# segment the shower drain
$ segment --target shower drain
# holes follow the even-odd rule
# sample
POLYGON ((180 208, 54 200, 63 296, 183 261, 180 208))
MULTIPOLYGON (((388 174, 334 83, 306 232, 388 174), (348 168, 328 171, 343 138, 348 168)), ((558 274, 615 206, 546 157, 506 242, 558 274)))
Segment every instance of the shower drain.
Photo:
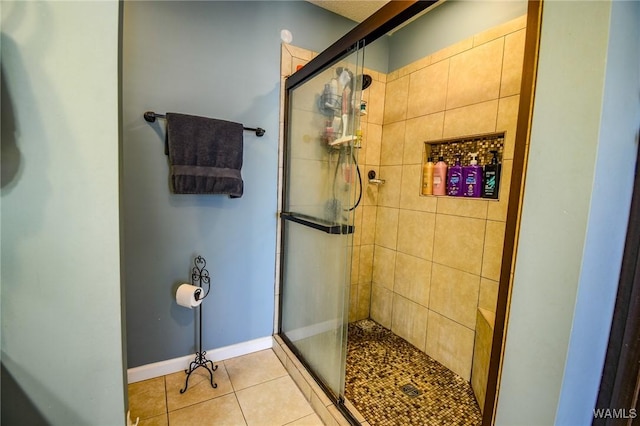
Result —
POLYGON ((406 384, 400 388, 403 393, 412 398, 416 397, 421 394, 421 391, 411 384, 406 384))

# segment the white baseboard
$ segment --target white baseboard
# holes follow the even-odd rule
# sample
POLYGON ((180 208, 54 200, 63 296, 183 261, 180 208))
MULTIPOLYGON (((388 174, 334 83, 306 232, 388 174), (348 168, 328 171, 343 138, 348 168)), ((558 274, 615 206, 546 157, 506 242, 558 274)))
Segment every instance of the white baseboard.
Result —
MULTIPOLYGON (((127 374, 129 384, 185 370, 194 359, 195 354, 185 356, 128 369, 127 374)), ((207 358, 215 362, 223 361, 224 360, 271 348, 273 344, 272 336, 265 337, 220 348, 205 351, 207 358)))

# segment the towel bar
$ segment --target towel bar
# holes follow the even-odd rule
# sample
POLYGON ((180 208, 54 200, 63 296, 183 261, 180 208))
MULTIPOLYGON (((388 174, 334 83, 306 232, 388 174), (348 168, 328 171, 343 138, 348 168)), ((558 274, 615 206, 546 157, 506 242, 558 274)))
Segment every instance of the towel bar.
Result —
MULTIPOLYGON (((152 111, 148 111, 143 114, 144 118, 147 122, 151 122, 151 123, 156 121, 156 118, 165 118, 167 117, 163 114, 158 114, 152 111)), ((266 131, 263 129, 259 127, 255 128, 243 127, 244 130, 250 131, 254 131, 258 137, 262 137, 265 133, 266 131)))

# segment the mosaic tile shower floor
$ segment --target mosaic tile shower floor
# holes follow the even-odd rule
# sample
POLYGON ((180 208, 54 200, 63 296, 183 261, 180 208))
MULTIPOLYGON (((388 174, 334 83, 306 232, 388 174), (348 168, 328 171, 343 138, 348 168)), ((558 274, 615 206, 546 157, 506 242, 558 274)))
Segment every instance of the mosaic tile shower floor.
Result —
MULTIPOLYGON (((370 320, 363 320, 349 324, 345 395, 372 426, 439 425, 481 425, 481 414, 470 384, 465 380, 387 329, 370 320), (409 396, 400 389, 406 385, 411 385, 420 393, 416 396, 409 396)), ((416 393, 410 389, 409 393, 416 393)))

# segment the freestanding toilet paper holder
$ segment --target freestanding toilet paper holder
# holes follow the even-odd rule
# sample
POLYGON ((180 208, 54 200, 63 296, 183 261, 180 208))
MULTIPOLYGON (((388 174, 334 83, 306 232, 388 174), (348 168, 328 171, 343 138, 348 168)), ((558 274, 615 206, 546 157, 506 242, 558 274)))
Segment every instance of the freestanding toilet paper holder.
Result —
MULTIPOLYGON (((213 380, 213 371, 217 370, 218 365, 214 365, 212 361, 206 358, 206 351, 202 351, 202 303, 198 306, 199 312, 199 332, 198 351, 195 356, 195 360, 190 363, 189 369, 185 370, 186 375, 185 388, 180 390, 181 394, 187 391, 190 375, 198 368, 203 367, 210 373, 210 383, 213 388, 217 388, 217 384, 213 380), (211 368, 207 365, 210 364, 211 368)), ((194 261, 194 265, 191 278, 192 285, 200 287, 202 289, 199 293, 196 290, 196 296, 197 300, 203 300, 209 294, 210 288, 210 278, 208 270, 205 269, 206 261, 202 256, 197 256, 194 261), (202 296, 203 284, 207 285, 206 293, 202 296)))

